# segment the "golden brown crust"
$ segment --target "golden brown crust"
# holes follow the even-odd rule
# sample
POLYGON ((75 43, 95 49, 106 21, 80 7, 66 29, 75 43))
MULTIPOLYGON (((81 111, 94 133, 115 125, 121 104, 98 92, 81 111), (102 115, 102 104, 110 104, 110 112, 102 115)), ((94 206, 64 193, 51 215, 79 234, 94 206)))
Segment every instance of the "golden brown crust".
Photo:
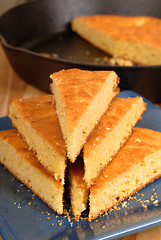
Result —
POLYGON ((140 160, 153 153, 161 148, 161 133, 148 129, 135 127, 133 130, 132 136, 128 139, 125 145, 123 146, 115 157, 108 165, 97 179, 96 185, 92 187, 92 190, 93 194, 98 194, 100 188, 120 175, 124 172, 128 171, 133 165, 138 163, 140 160))
MULTIPOLYGON (((66 111, 67 117, 68 125, 74 127, 83 114, 86 110, 88 105, 98 93, 112 71, 90 71, 77 69, 73 68, 75 69, 62 70, 58 72, 52 74, 51 77, 57 84, 57 86, 61 95, 62 104, 66 105, 67 113, 66 111)), ((116 88, 119 82, 119 77, 118 80, 115 86, 115 88, 116 88)), ((51 90, 52 88, 52 83, 51 85, 51 90)))
MULTIPOLYGON (((54 104, 52 104, 52 95, 43 95, 45 96, 38 97, 34 97, 27 99, 18 99, 14 100, 12 104, 23 118, 25 122, 26 121, 29 122, 30 126, 46 141, 47 141, 49 145, 55 149, 60 155, 65 156, 66 154, 65 144, 62 135, 59 123, 56 112, 56 109, 54 104)), ((11 119, 12 121, 12 116, 11 119)))
POLYGON ((85 23, 90 27, 101 32, 106 34, 117 40, 123 40, 132 41, 152 46, 161 50, 161 38, 159 34, 157 33, 161 31, 161 19, 153 17, 141 16, 132 17, 127 16, 105 15, 97 15, 93 16, 77 17, 72 21, 81 21, 85 23))

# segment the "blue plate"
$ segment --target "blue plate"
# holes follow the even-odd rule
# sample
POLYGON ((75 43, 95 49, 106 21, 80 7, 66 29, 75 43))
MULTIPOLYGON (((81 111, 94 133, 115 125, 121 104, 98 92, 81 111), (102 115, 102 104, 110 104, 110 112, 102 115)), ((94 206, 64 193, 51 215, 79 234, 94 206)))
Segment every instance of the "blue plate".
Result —
MULTIPOLYGON (((40 199, 32 193, 29 189, 16 179, 0 164, 0 233, 5 240, 27 240, 31 239, 36 240, 42 240, 79 239, 83 240, 114 239, 146 229, 157 225, 161 223, 161 178, 150 184, 130 198, 119 204, 115 210, 102 215, 90 223, 86 220, 85 215, 77 224, 74 220, 71 211, 68 215, 59 216, 52 210, 40 199)), ((149 128, 154 130, 161 131, 161 110, 150 102, 144 99, 147 103, 147 111, 143 114, 143 118, 136 126, 149 128)), ((12 127, 8 117, 0 118, 0 130, 11 129, 12 127)), ((120 97, 135 97, 138 95, 131 91, 124 91, 120 93, 120 97)))

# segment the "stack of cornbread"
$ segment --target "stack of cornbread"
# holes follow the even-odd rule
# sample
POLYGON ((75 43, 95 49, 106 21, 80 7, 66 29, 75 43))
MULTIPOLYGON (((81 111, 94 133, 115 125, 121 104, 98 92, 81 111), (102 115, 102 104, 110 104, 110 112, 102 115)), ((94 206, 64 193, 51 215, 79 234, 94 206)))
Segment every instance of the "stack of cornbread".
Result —
POLYGON ((119 79, 116 73, 112 71, 90 71, 75 69, 69 69, 67 70, 62 70, 51 75, 52 82, 50 87, 52 94, 39 97, 35 97, 27 99, 18 99, 13 101, 9 108, 9 116, 15 129, 0 132, 0 162, 17 178, 25 184, 55 211, 59 214, 63 214, 64 200, 64 191, 67 187, 69 191, 71 206, 75 220, 78 221, 82 213, 87 207, 89 201, 89 221, 91 221, 104 212, 143 187, 150 182, 161 176, 161 133, 146 129, 136 128, 135 125, 140 120, 143 113, 146 109, 146 105, 141 97, 129 98, 124 99, 118 97, 119 91, 118 85, 119 79), (64 180, 68 178, 68 185, 64 180))

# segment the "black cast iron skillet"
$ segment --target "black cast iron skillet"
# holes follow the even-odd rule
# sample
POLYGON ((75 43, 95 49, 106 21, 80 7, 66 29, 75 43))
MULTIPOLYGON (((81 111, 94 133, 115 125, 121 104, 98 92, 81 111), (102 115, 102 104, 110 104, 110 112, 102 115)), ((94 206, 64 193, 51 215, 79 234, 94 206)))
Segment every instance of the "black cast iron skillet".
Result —
POLYGON ((147 98, 153 102, 161 102, 161 65, 153 66, 108 66, 105 64, 96 64, 94 59, 105 56, 106 54, 92 46, 71 31, 70 24, 73 17, 83 15, 106 14, 129 15, 143 15, 161 17, 161 0, 106 0, 38 0, 21 5, 10 10, 0 17, 0 30, 1 42, 7 56, 14 70, 26 81, 42 90, 49 91, 49 85, 51 81, 49 77, 50 74, 61 69, 66 69, 76 67, 81 69, 98 70, 114 70, 120 76, 120 86, 121 90, 130 89, 135 91, 147 98), (39 53, 54 53, 54 57, 46 56, 39 53))

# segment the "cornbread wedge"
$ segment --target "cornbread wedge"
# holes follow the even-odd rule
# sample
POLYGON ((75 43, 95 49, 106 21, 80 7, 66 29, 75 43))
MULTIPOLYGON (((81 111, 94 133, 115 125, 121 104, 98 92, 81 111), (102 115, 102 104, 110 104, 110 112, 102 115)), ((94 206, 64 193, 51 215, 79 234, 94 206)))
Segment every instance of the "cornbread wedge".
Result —
POLYGON ((54 95, 54 99, 56 103, 56 109, 58 116, 61 128, 66 145, 67 151, 67 155, 71 162, 74 162, 76 158, 79 154, 87 138, 91 131, 99 120, 102 115, 108 107, 112 99, 119 93, 118 84, 119 82, 118 77, 115 72, 111 71, 89 71, 77 69, 70 69, 66 70, 62 70, 51 75, 51 78, 53 82, 51 85, 51 90, 54 95))
POLYGON ((29 188, 45 202, 55 211, 59 214, 63 214, 63 196, 64 188, 60 182, 56 181, 54 177, 49 174, 42 166, 37 159, 33 152, 29 151, 26 143, 21 139, 16 130, 8 130, 6 131, 0 131, 0 161, 16 178, 22 182, 29 188))
POLYGON ((88 202, 89 190, 87 189, 85 181, 83 180, 84 172, 84 168, 83 163, 80 159, 73 163, 69 163, 68 175, 69 183, 69 190, 71 206, 74 217, 76 222, 78 222, 80 218, 81 214, 85 209, 86 211, 87 204, 88 202))
POLYGON ((116 97, 111 103, 109 107, 97 125, 93 130, 89 136, 87 141, 84 146, 83 152, 85 173, 84 178, 88 188, 95 183, 95 179, 96 179, 100 172, 111 160, 125 142, 132 132, 132 130, 135 125, 141 118, 141 116, 146 109, 146 104, 141 97, 129 98, 122 98, 116 97))
POLYGON ((118 153, 99 176, 95 185, 90 188, 89 204, 90 206, 89 217, 89 221, 91 221, 97 217, 102 213, 106 211, 123 200, 139 190, 154 180, 161 176, 161 133, 152 130, 139 128, 134 128, 132 135, 118 153))
POLYGON ((62 184, 64 183, 66 164, 66 153, 65 144, 63 139, 56 112, 55 106, 52 102, 52 93, 51 95, 47 95, 39 97, 34 97, 26 99, 18 99, 13 101, 9 108, 9 116, 11 120, 13 125, 23 137, 26 141, 29 146, 29 148, 33 150, 36 154, 38 159, 45 168, 54 176, 56 180, 61 180, 62 184))
POLYGON ((71 24, 72 28, 75 32, 95 46, 99 48, 112 56, 130 60, 130 61, 144 65, 150 65, 161 64, 161 36, 157 33, 161 31, 161 19, 152 17, 142 16, 131 17, 129 16, 103 15, 97 15, 93 16, 89 16, 79 17, 74 18, 71 24))

